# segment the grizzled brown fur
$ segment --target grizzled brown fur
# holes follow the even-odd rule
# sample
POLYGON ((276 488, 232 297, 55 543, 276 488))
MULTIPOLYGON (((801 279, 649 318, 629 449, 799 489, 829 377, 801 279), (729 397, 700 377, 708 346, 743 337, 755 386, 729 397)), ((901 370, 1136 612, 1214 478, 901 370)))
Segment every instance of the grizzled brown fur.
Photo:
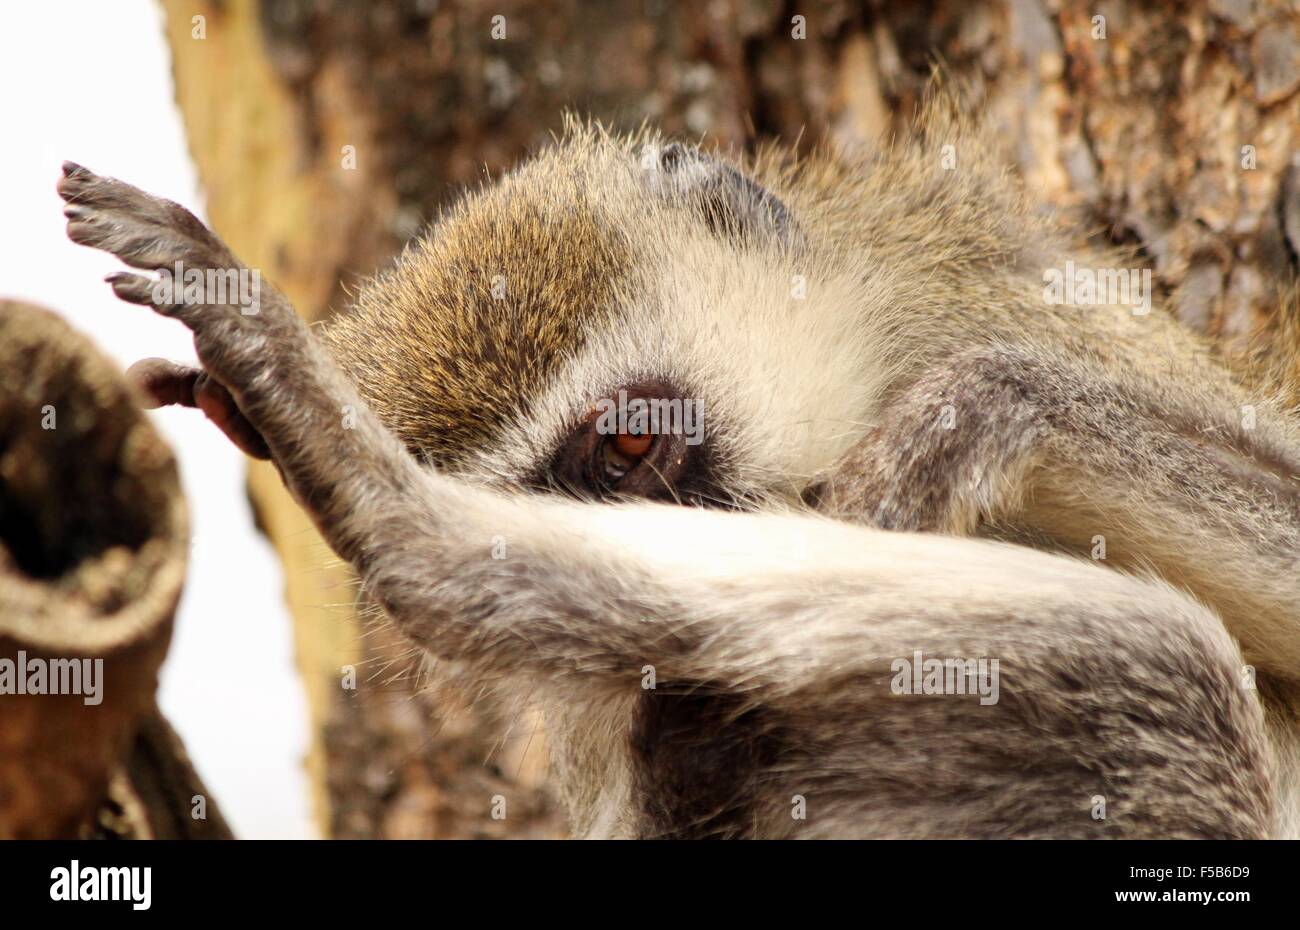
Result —
POLYGON ((555 152, 542 157, 547 168, 509 177, 450 211, 433 233, 409 245, 398 267, 382 274, 360 294, 352 310, 337 317, 321 334, 360 386, 368 403, 413 451, 443 465, 459 461, 467 450, 485 443, 510 415, 528 415, 527 400, 538 392, 563 356, 580 348, 584 333, 615 312, 613 289, 628 265, 629 243, 602 220, 597 205, 587 202, 580 165, 569 164, 555 152))

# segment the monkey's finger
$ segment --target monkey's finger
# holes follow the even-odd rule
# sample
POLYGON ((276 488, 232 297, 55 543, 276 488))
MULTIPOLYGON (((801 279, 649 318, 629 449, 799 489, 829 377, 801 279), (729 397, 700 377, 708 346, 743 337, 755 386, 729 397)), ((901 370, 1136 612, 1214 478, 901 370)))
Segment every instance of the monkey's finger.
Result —
POLYGON ((170 228, 144 223, 134 216, 114 211, 69 205, 63 211, 68 220, 66 231, 68 238, 75 243, 111 253, 132 267, 155 270, 171 267, 177 260, 188 259, 193 264, 208 263, 208 256, 195 252, 191 242, 170 228), (193 255, 200 255, 201 262, 193 260, 193 255))
POLYGON ((199 409, 243 452, 253 458, 270 459, 270 450, 262 436, 240 411, 234 398, 226 388, 201 369, 158 358, 147 358, 134 364, 127 370, 127 378, 143 392, 147 409, 175 405, 199 409))
POLYGON ((170 314, 170 305, 157 302, 155 298, 155 289, 157 282, 151 277, 130 272, 118 271, 105 276, 104 281, 109 283, 117 297, 123 301, 150 307, 166 316, 170 314))
POLYGON ((158 358, 147 358, 134 363, 126 372, 127 379, 138 387, 145 396, 145 407, 149 409, 173 405, 196 407, 195 392, 196 382, 202 374, 201 369, 158 358))
POLYGON ((71 161, 64 161, 61 166, 62 175, 56 185, 57 192, 68 203, 97 205, 123 206, 142 203, 147 196, 133 186, 109 177, 100 176, 89 169, 71 161))
MULTIPOLYGON (((62 163, 62 175, 55 186, 58 194, 80 218, 100 210, 119 212, 143 222, 172 229, 200 243, 210 243, 213 237, 210 231, 188 210, 175 202, 148 193, 130 184, 111 177, 97 175, 89 169, 70 161, 62 163)), ((65 210, 71 220, 75 215, 65 210)))
MULTIPOLYGON (((68 220, 66 233, 73 242, 110 252, 132 267, 155 270, 172 267, 178 262, 198 267, 227 266, 235 263, 222 243, 191 213, 179 204, 147 193, 116 179, 99 176, 81 166, 66 161, 56 189, 66 203, 63 213, 68 220)), ((126 287, 127 293, 137 293, 130 287, 126 287)))
POLYGON ((194 404, 243 452, 253 458, 267 460, 271 458, 271 452, 265 440, 239 409, 234 398, 226 387, 213 379, 208 373, 204 372, 199 374, 193 389, 194 404))

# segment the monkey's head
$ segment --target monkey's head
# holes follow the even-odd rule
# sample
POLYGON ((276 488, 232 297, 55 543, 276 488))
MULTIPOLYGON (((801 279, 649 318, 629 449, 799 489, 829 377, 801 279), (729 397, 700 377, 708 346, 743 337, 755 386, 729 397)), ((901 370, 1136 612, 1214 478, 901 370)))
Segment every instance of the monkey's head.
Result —
POLYGON ((564 139, 492 185, 466 196, 361 293, 354 307, 323 326, 321 334, 374 410, 417 456, 447 470, 532 487, 555 487, 595 496, 628 495, 655 499, 733 502, 798 494, 800 482, 842 452, 868 404, 873 379, 862 374, 864 328, 851 311, 860 286, 819 228, 820 197, 794 167, 773 156, 746 170, 687 146, 665 143, 651 135, 615 138, 596 128, 571 124, 564 139))

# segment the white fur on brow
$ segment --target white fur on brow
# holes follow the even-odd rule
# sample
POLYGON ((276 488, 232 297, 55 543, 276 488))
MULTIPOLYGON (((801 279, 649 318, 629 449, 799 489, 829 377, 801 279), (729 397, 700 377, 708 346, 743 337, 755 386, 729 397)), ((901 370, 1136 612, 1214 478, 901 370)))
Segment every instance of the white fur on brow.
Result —
POLYGON ((644 171, 624 155, 608 165, 600 183, 629 185, 628 197, 608 200, 601 207, 612 232, 636 243, 635 265, 618 297, 612 325, 587 334, 585 345, 562 364, 544 392, 482 451, 474 467, 513 480, 530 473, 555 449, 594 402, 639 379, 658 378, 674 384, 703 410, 704 441, 728 469, 730 488, 743 497, 790 496, 802 481, 839 458, 872 415, 881 391, 895 374, 879 347, 902 305, 897 276, 866 253, 847 258, 808 236, 794 249, 781 242, 756 242, 742 252, 678 210, 646 200, 644 171))

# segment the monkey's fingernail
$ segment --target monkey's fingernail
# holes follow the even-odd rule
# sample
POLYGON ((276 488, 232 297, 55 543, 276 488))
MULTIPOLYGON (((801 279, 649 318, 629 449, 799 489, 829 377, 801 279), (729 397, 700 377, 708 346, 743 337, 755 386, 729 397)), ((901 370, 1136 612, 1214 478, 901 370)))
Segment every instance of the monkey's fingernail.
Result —
POLYGON ((85 216, 87 211, 84 207, 73 204, 68 204, 63 211, 63 215, 70 219, 79 219, 85 216))
POLYGON ((121 271, 117 271, 106 275, 103 279, 106 283, 113 284, 122 281, 134 280, 141 277, 131 272, 121 271))
POLYGON ((83 175, 90 173, 84 167, 74 162, 65 160, 62 164, 62 171, 65 176, 70 177, 83 175))

